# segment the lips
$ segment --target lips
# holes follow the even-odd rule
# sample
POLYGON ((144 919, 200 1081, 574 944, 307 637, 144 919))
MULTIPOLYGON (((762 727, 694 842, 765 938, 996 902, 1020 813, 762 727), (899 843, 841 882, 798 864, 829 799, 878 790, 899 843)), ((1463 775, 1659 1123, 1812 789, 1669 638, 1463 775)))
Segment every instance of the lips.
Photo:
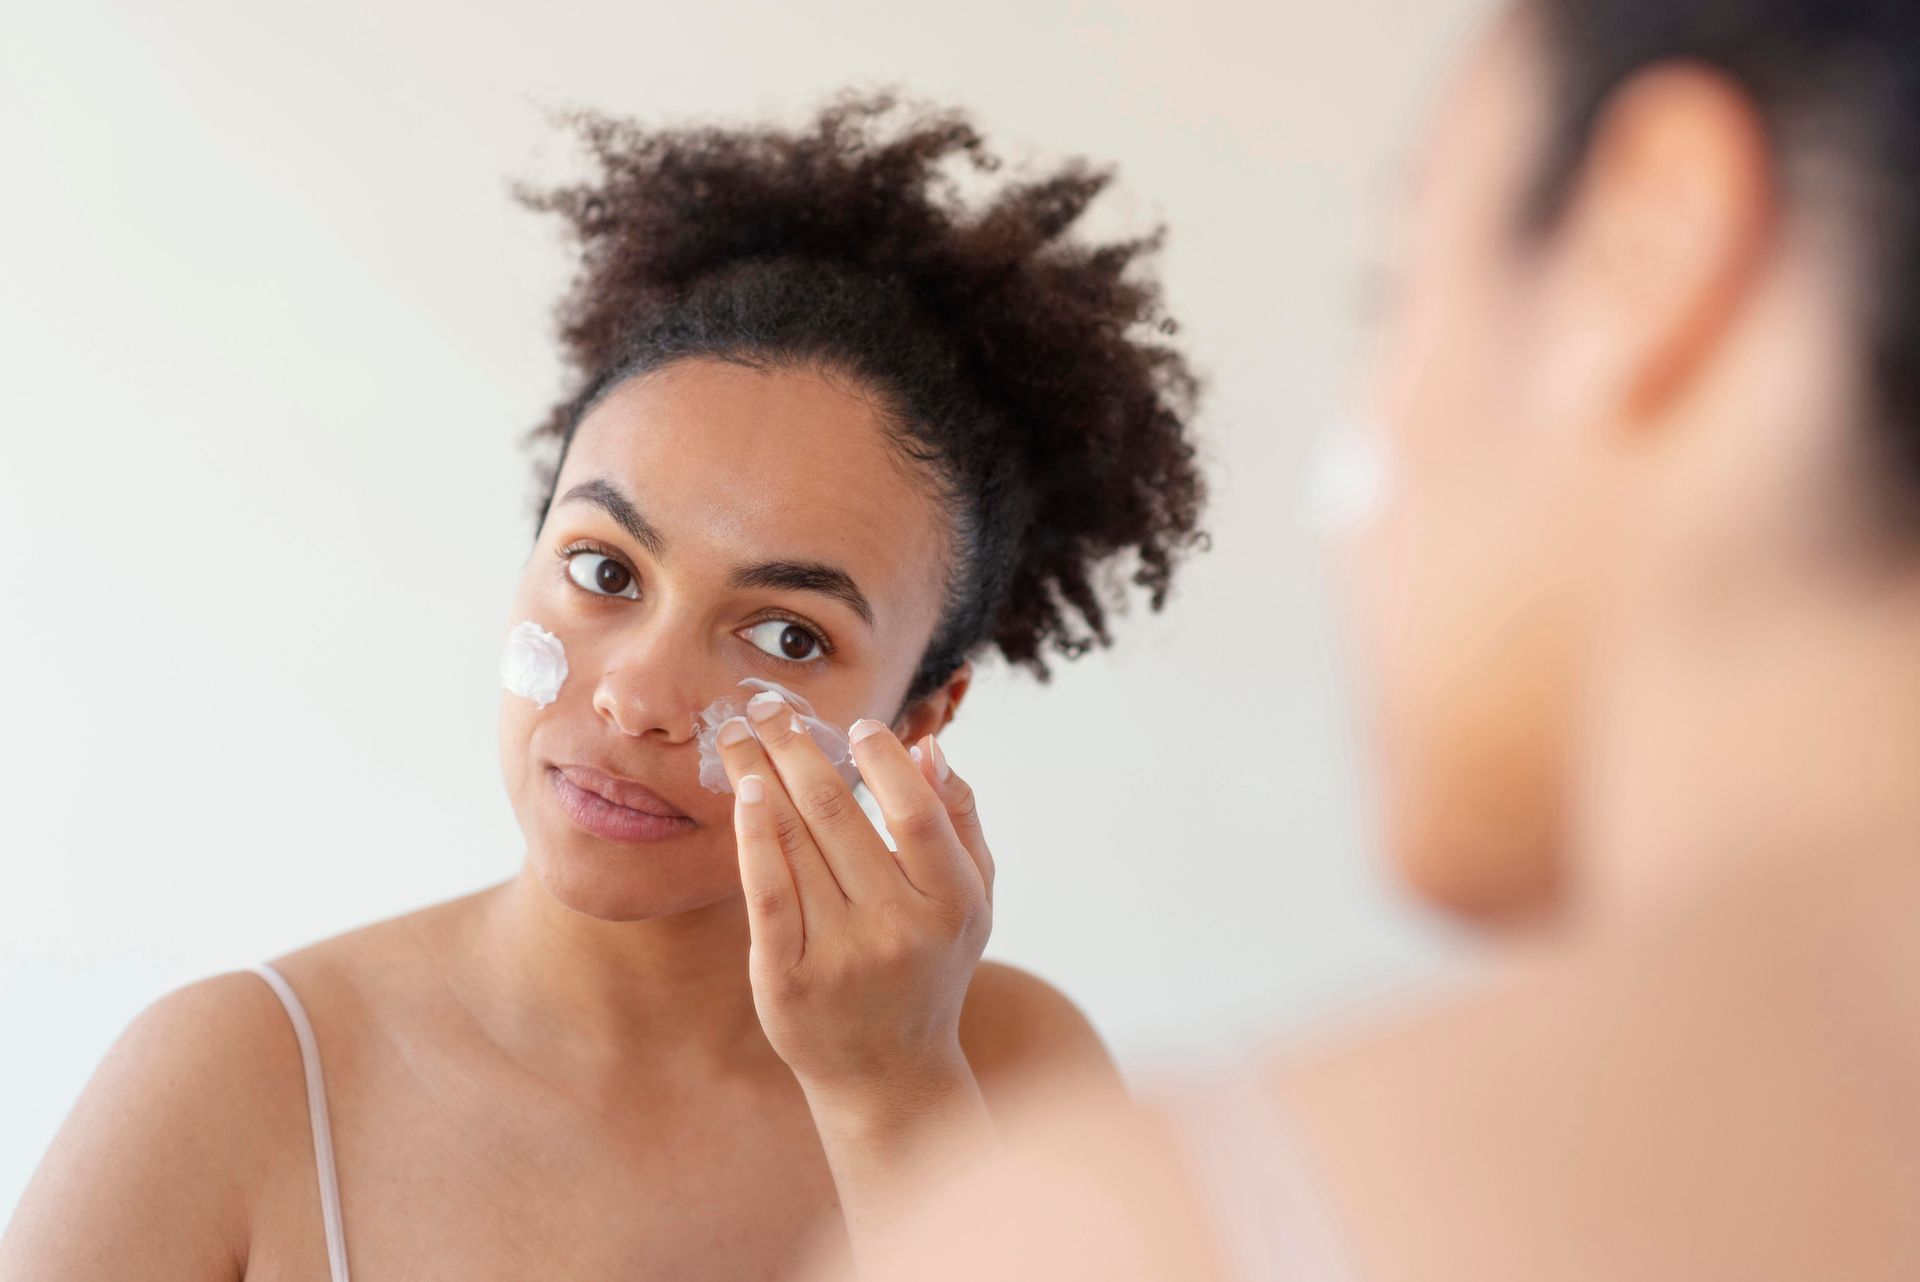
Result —
POLYGON ((578 827, 610 841, 637 843, 659 841, 696 828, 697 823, 646 786, 582 765, 550 766, 548 775, 561 807, 578 827))

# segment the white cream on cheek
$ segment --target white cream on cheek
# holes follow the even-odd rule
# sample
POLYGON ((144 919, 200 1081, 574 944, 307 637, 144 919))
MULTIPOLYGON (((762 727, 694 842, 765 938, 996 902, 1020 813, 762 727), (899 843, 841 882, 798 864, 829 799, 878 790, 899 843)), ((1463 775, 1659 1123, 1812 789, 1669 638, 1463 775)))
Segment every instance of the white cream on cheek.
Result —
POLYGON ((523 620, 510 631, 501 660, 500 673, 503 686, 510 692, 543 708, 555 700, 569 672, 563 645, 557 637, 532 620, 523 620))
POLYGON ((1304 472, 1301 521, 1311 533, 1336 540, 1357 534, 1379 517, 1388 502, 1393 484, 1394 462, 1385 432, 1375 424, 1345 424, 1319 434, 1314 443, 1304 472))

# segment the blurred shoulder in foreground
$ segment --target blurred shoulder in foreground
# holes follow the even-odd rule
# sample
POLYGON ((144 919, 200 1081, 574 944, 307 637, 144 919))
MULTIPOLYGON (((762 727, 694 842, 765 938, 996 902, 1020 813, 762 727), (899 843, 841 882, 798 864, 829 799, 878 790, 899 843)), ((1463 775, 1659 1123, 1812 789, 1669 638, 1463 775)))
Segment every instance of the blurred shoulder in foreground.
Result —
POLYGON ((987 1278, 1012 1282, 1225 1282, 1243 1278, 1447 1282, 1850 1278, 1920 1277, 1920 1104, 1910 1086, 1920 1068, 1920 999, 1899 977, 1920 972, 1920 942, 1877 921, 1920 899, 1920 871, 1890 861, 1873 885, 1769 882, 1581 956, 1518 964, 1472 993, 1319 1041, 1315 1051, 1187 1087, 1144 1091, 1137 1105, 1063 1079, 1032 1088, 997 1153, 952 1172, 863 1277, 932 1282, 987 1278))

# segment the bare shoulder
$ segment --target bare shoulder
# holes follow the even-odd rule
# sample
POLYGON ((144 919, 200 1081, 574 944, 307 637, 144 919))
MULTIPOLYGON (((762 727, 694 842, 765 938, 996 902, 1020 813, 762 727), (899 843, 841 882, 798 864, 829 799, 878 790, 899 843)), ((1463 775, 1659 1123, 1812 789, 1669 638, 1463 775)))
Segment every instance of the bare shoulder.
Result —
POLYGON ((30 1181, 0 1247, 0 1278, 72 1279, 138 1275, 158 1279, 239 1277, 244 1269, 252 1195, 267 1184, 276 1161, 303 1126, 301 1064, 290 1024, 276 997, 258 974, 237 971, 201 980, 164 995, 136 1016, 105 1055, 30 1181))
POLYGON ((1118 1095, 1121 1081, 1111 1057, 1087 1017, 1059 990, 1033 974, 1005 964, 983 961, 977 968, 962 1011, 960 1030, 961 1043, 991 1105, 996 1094, 1004 1095, 1024 1085, 1055 1078, 1069 1078, 1118 1095))
POLYGON ((325 1044, 349 1048, 375 1026, 402 1031, 425 1016, 423 1008, 444 996, 443 974, 471 951, 467 945, 474 922, 501 887, 494 887, 385 918, 319 941, 272 959, 272 963, 298 995, 325 1044))
MULTIPOLYGON (((64 1282, 137 1276, 155 1280, 240 1278, 265 1225, 292 1225, 295 1236, 319 1232, 310 1210, 317 1196, 303 1060, 290 1014, 263 975, 235 970, 186 985, 158 998, 134 1018, 105 1054, 33 1175, 0 1242, 0 1281, 64 1282)), ((456 930, 468 904, 459 899, 353 930, 273 959, 310 1020, 331 1068, 353 1056, 371 1026, 404 1026, 432 985, 432 967, 415 963, 456 930)))

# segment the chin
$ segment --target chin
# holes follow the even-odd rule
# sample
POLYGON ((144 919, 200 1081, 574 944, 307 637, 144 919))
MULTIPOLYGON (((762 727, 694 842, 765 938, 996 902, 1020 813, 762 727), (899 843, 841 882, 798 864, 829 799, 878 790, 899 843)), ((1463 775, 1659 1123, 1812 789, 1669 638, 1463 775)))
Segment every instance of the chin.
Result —
POLYGON ((714 850, 705 833, 695 832, 682 839, 651 846, 631 846, 600 841, 588 836, 561 836, 529 844, 528 859, 541 885, 563 906, 585 916, 607 921, 638 921, 665 917, 706 907, 741 893, 738 872, 730 842, 725 850, 714 850))
POLYGON ((1551 825, 1511 804, 1461 805, 1455 793, 1455 804, 1442 806, 1392 805, 1388 829, 1388 846, 1397 878, 1425 904, 1447 915, 1484 928, 1520 924, 1551 913, 1561 898, 1560 861, 1552 856, 1551 825))

